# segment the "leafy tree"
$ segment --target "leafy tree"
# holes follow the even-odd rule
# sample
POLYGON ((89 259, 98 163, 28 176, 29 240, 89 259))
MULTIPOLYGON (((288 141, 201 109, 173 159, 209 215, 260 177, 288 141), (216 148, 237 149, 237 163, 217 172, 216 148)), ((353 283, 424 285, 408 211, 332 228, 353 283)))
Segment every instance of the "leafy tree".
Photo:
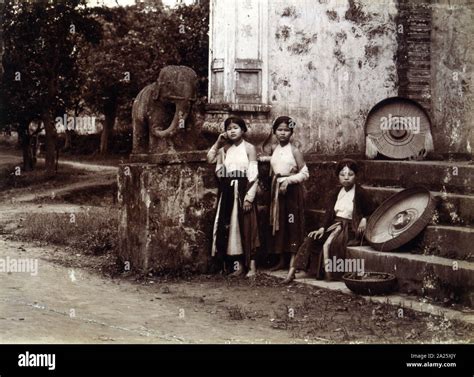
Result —
POLYGON ((160 70, 167 65, 186 65, 194 69, 200 78, 199 92, 202 97, 206 97, 207 89, 208 61, 208 34, 209 6, 208 1, 201 0, 202 4, 182 5, 174 9, 166 9, 156 5, 152 7, 140 5, 123 8, 94 8, 94 19, 102 25, 103 38, 100 44, 96 46, 86 44, 81 47, 79 60, 83 95, 87 106, 105 115, 105 122, 101 137, 101 154, 107 153, 109 140, 118 117, 127 123, 131 123, 131 109, 134 98, 143 87, 157 79, 160 70))
POLYGON ((86 43, 81 47, 79 61, 81 69, 82 95, 88 107, 105 115, 105 122, 101 137, 100 151, 102 155, 108 152, 110 139, 120 107, 124 106, 128 107, 128 104, 138 92, 147 80, 148 76, 154 74, 150 68, 150 62, 153 58, 153 50, 145 43, 147 31, 147 27, 160 23, 163 13, 160 9, 144 13, 143 8, 137 7, 127 8, 97 8, 93 10, 95 19, 101 24, 103 32, 103 38, 98 46, 86 43))
POLYGON ((101 153, 107 153, 109 141, 117 116, 130 123, 132 101, 143 87, 157 79, 160 69, 171 64, 191 66, 200 76, 199 92, 204 102, 207 91, 208 35, 209 4, 207 0, 202 0, 197 4, 169 9, 163 8, 159 0, 125 8, 86 8, 84 0, 67 0, 60 3, 8 1, 4 6, 2 27, 4 44, 3 65, 4 70, 0 84, 2 91, 0 107, 2 114, 1 124, 16 127, 22 140, 25 167, 32 168, 28 126, 33 121, 44 123, 46 134, 46 166, 49 173, 54 170, 56 143, 56 129, 54 121, 57 116, 62 117, 67 110, 73 109, 77 114, 84 106, 105 115, 105 123, 101 138, 101 153))
MULTIPOLYGON (((2 123, 14 125, 18 128, 19 137, 29 138, 28 124, 35 119, 43 121, 46 135, 46 171, 54 174, 57 136, 55 121, 56 116, 61 116, 67 108, 71 107, 78 94, 78 75, 76 60, 78 54, 77 43, 82 37, 90 42, 97 42, 100 38, 100 24, 88 18, 84 0, 66 0, 60 3, 52 4, 45 2, 19 2, 9 1, 4 6, 2 27, 4 42, 2 86, 2 123)), ((30 161, 25 161, 24 166, 31 168, 30 161)), ((21 144, 26 148, 28 139, 21 144)), ((28 157, 24 150, 24 158, 28 157)))

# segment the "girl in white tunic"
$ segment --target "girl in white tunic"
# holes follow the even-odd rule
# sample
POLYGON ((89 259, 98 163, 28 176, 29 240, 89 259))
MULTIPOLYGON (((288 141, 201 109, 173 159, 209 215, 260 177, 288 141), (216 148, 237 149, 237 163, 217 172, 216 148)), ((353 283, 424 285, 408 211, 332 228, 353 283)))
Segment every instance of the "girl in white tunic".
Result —
POLYGON ((244 267, 248 269, 248 277, 254 276, 256 272, 256 265, 255 261, 257 249, 260 246, 255 206, 253 205, 257 188, 258 172, 255 147, 246 141, 242 137, 247 128, 243 119, 236 117, 228 117, 225 122, 225 132, 219 136, 217 141, 208 152, 208 162, 216 164, 216 173, 219 179, 218 205, 213 230, 213 241, 211 255, 217 259, 228 270, 234 270, 233 275, 239 275, 243 273, 244 267))
MULTIPOLYGON (((285 268, 285 254, 291 255, 290 267, 292 266, 295 255, 304 239, 304 194, 302 183, 310 176, 301 151, 290 141, 296 123, 291 117, 281 116, 276 119, 273 125, 272 130, 278 140, 278 144, 272 147, 270 160, 272 179, 270 214, 270 222, 273 244, 272 251, 279 255, 279 261, 273 270, 285 268)), ((259 159, 264 161, 265 157, 259 159)))

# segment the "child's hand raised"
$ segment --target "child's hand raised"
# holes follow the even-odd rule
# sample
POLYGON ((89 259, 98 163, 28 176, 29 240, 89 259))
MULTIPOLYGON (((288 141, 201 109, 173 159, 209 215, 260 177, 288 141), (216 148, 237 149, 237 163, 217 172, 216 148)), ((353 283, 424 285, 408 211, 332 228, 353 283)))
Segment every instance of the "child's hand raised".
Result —
POLYGON ((219 136, 216 142, 217 146, 217 148, 219 148, 225 145, 228 141, 227 133, 226 132, 222 132, 224 133, 219 134, 219 136))

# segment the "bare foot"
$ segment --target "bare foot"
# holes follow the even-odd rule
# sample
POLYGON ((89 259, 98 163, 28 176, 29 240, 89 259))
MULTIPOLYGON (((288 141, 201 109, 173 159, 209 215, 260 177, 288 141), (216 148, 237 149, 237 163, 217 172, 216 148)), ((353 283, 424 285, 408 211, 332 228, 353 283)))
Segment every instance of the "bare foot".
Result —
POLYGON ((252 270, 249 270, 246 276, 246 278, 254 278, 256 275, 256 271, 252 270))
POLYGON ((313 277, 312 276, 312 275, 304 271, 300 271, 302 272, 298 272, 295 277, 299 279, 304 279, 313 277))
POLYGON ((295 278, 294 274, 290 274, 292 275, 287 276, 287 278, 282 281, 282 284, 286 285, 287 284, 291 283, 294 279, 295 278))
POLYGON ((233 277, 237 277, 242 275, 243 273, 243 269, 241 268, 239 269, 238 269, 229 275, 229 276, 233 277))

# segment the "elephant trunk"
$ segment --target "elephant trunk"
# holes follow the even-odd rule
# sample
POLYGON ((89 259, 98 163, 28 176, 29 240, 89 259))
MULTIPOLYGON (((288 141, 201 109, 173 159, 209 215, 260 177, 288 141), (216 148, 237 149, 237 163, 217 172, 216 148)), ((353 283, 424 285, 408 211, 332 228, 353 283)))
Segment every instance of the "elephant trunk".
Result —
POLYGON ((191 107, 191 103, 188 101, 184 101, 176 104, 176 108, 174 116, 172 121, 169 127, 165 130, 161 130, 154 128, 152 130, 153 135, 160 138, 165 138, 173 136, 176 132, 178 128, 184 128, 185 122, 189 114, 191 107))

